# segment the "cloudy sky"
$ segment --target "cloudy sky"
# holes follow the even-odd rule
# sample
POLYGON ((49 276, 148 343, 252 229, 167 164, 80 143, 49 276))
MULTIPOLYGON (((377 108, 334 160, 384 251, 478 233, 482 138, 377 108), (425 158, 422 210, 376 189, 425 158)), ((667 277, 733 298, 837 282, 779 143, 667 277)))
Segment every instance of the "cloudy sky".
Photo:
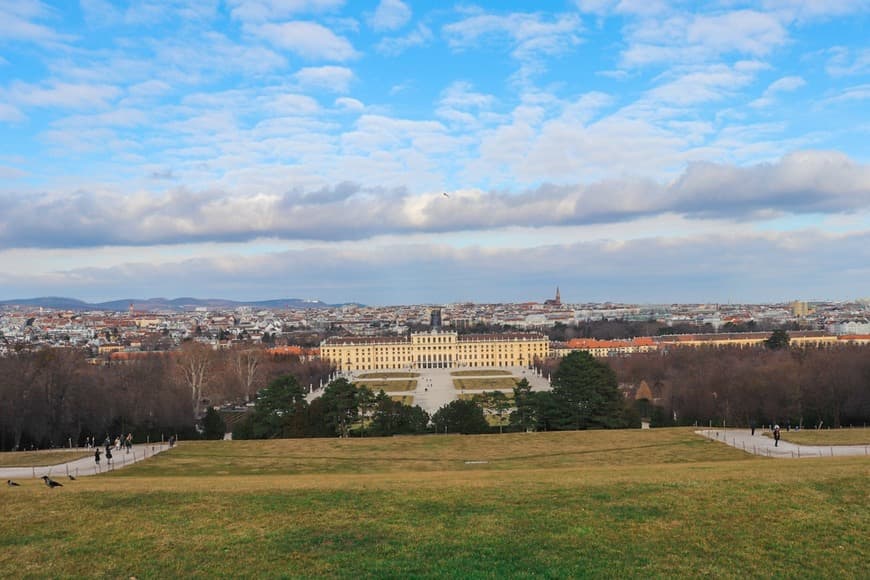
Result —
POLYGON ((187 296, 253 299, 292 297, 377 304, 544 300, 559 286, 565 301, 704 302, 870 297, 870 0, 671 1, 667 0, 595 0, 519 2, 420 2, 379 0, 1 0, 0 5, 0 299, 57 294, 89 300, 187 296))

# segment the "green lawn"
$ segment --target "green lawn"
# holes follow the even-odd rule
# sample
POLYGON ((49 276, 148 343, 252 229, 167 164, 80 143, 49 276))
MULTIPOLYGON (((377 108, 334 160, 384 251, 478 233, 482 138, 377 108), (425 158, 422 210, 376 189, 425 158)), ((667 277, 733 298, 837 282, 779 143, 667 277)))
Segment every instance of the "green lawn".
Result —
POLYGON ((450 375, 462 377, 463 376, 509 376, 512 374, 510 371, 493 369, 481 369, 477 370, 471 370, 451 371, 450 375))
POLYGON ((0 492, 0 577, 100 576, 150 578, 179 577, 497 578, 656 577, 861 577, 870 555, 869 459, 864 457, 779 460, 751 457, 682 429, 667 430, 458 436, 182 443, 174 449, 114 474, 80 479, 54 491, 31 479, 0 492))
POLYGON ((483 389, 487 390, 504 389, 511 389, 518 383, 517 379, 505 377, 496 377, 492 378, 469 378, 453 379, 455 389, 471 389, 476 390, 483 389))
POLYGON ((84 457, 90 456, 91 452, 86 452, 76 449, 66 451, 62 450, 36 451, 4 452, 0 453, 0 467, 12 467, 51 466, 72 461, 84 457))

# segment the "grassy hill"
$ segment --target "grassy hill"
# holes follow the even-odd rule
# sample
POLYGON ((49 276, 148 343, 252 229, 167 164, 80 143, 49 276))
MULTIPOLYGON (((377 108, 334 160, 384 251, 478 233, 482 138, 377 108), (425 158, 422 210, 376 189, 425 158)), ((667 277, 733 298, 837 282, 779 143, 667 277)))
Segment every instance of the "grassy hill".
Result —
POLYGON ((185 443, 148 461, 104 477, 84 478, 53 491, 33 480, 0 493, 4 525, 0 527, 0 576, 215 577, 219 576, 358 577, 450 577, 454 578, 623 576, 806 577, 859 577, 870 556, 869 458, 782 460, 754 458, 681 429, 664 430, 455 436, 185 443))

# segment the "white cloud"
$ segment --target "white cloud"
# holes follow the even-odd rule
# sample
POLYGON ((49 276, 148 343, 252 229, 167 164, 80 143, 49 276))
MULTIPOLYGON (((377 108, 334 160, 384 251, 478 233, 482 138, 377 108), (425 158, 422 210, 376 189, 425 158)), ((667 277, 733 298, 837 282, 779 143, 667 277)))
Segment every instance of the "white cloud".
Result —
POLYGON ((773 94, 783 92, 788 92, 793 91, 805 85, 806 83, 803 78, 796 76, 787 76, 779 79, 770 84, 766 91, 766 94, 773 94))
POLYGON ((0 96, 15 104, 26 107, 52 107, 78 109, 83 108, 103 108, 118 98, 121 94, 121 90, 116 86, 100 84, 69 83, 53 80, 45 83, 33 84, 14 80, 8 88, 0 89, 0 96))
POLYGON ((347 111, 360 112, 365 110, 365 105, 359 100, 347 97, 340 97, 335 100, 334 105, 339 108, 343 109, 347 111))
POLYGON ((766 67, 760 63, 746 62, 739 62, 732 66, 722 64, 700 67, 696 70, 682 74, 675 79, 658 86, 648 92, 647 96, 654 101, 683 106, 721 100, 754 81, 756 72, 766 67))
POLYGON ((376 31, 390 31, 399 29, 403 26, 410 20, 412 13, 408 5, 400 0, 380 0, 375 12, 371 15, 368 21, 370 26, 376 31))
POLYGON ((380 53, 389 56, 396 56, 402 53, 407 49, 426 45, 433 39, 433 35, 430 29, 422 23, 419 23, 417 27, 404 36, 383 38, 376 46, 376 50, 380 53))
POLYGON ((768 107, 772 105, 776 102, 775 95, 780 93, 793 91, 805 85, 804 79, 798 76, 789 76, 780 78, 769 85, 761 97, 750 103, 750 106, 757 108, 768 107))
POLYGON ((337 35, 329 29, 317 23, 305 21, 293 21, 280 24, 265 24, 250 28, 250 31, 264 38, 279 48, 287 50, 309 60, 320 60, 343 61, 355 58, 357 54, 350 42, 345 38, 337 35))
POLYGON ((557 14, 550 20, 538 14, 514 13, 504 16, 493 14, 481 13, 472 15, 460 21, 446 25, 443 29, 450 47, 456 50, 463 50, 477 47, 482 43, 507 41, 513 56, 521 61, 543 55, 558 55, 568 51, 581 42, 579 34, 582 30, 582 20, 575 14, 557 14))
POLYGON ((18 122, 23 121, 27 118, 19 109, 9 104, 0 102, 0 121, 5 122, 18 122))
POLYGON ((494 96, 473 91, 470 83, 463 81, 456 81, 443 91, 435 114, 450 121, 464 123, 467 127, 477 123, 477 115, 491 107, 494 101, 494 96), (472 109, 477 113, 472 115, 472 109))
POLYGON ((300 13, 329 11, 340 7, 344 4, 344 0, 226 0, 231 9, 232 17, 243 21, 258 22, 277 20, 283 19, 300 13))
POLYGON ((0 5, 0 39, 7 41, 20 41, 46 45, 55 45, 74 40, 74 36, 67 34, 60 34, 48 26, 35 22, 54 16, 54 10, 38 0, 5 0, 0 5))
POLYGON ((628 46, 622 55, 623 66, 643 66, 651 64, 707 63, 722 56, 734 53, 756 57, 766 56, 773 50, 784 45, 788 40, 788 32, 780 21, 773 15, 751 10, 738 10, 714 15, 674 13, 658 18, 643 19, 627 27, 628 46))
POLYGON ((838 46, 832 48, 828 51, 831 55, 826 65, 826 70, 831 76, 838 77, 865 74, 870 72, 870 48, 864 48, 852 50, 848 47, 838 46))
MULTIPOLYGON (((745 167, 708 163, 694 163, 670 185, 642 179, 605 180, 587 185, 541 186, 521 193, 487 192, 475 189, 456 190, 447 203, 438 189, 415 195, 404 190, 351 184, 313 190, 293 189, 286 175, 264 190, 261 184, 247 193, 214 190, 194 192, 182 188, 170 190, 161 195, 120 193, 108 190, 63 192, 28 196, 0 195, 0 245, 7 247, 56 247, 236 241, 262 238, 340 240, 365 239, 381 235, 471 231, 526 226, 536 227, 625 222, 647 216, 674 214, 703 219, 710 218, 756 220, 776 215, 831 214, 870 210, 870 168, 836 152, 806 151, 789 154, 776 163, 745 167)), ((362 152, 392 148, 396 142, 416 142, 419 150, 448 154, 454 152, 457 144, 442 138, 444 128, 437 124, 392 120, 365 114, 358 122, 359 131, 345 146, 362 152)), ((396 162, 412 165, 412 170, 426 172, 426 157, 419 161, 398 151, 391 156, 358 157, 362 162, 376 167, 368 171, 396 172, 396 162)), ((354 168, 354 156, 345 154, 342 165, 354 168)), ((526 152, 534 165, 541 161, 534 150, 526 152)), ((612 124, 599 130, 611 132, 620 129, 612 124)), ((245 180, 259 171, 239 175, 245 180)), ((601 158, 616 153, 602 150, 601 158)), ((373 182, 385 184, 382 174, 373 182)), ((570 157, 574 152, 570 145, 565 151, 570 157)))
POLYGON ((350 85, 354 78, 353 71, 349 68, 337 66, 324 66, 320 67, 307 67, 300 70, 293 76, 302 87, 326 90, 339 93, 345 93, 349 91, 350 85))

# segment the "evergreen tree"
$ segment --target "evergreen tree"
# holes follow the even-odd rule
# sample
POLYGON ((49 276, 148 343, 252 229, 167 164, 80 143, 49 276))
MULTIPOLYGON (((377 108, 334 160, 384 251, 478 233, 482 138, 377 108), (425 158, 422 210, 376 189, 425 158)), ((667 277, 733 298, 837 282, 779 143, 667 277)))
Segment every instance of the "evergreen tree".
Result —
POLYGON ((552 421, 552 427, 559 429, 609 428, 622 426, 622 400, 618 390, 615 372, 608 365, 597 360, 587 352, 575 351, 563 357, 552 379, 552 396, 558 410, 552 421))
POLYGON ((226 432, 226 424, 217 411, 212 407, 208 407, 202 423, 204 434, 204 438, 210 440, 218 440, 223 439, 226 432))
POLYGON ((482 407, 473 400, 455 400, 439 409, 431 418, 437 433, 453 433, 472 434, 485 433, 489 431, 489 426, 485 418, 482 407))

